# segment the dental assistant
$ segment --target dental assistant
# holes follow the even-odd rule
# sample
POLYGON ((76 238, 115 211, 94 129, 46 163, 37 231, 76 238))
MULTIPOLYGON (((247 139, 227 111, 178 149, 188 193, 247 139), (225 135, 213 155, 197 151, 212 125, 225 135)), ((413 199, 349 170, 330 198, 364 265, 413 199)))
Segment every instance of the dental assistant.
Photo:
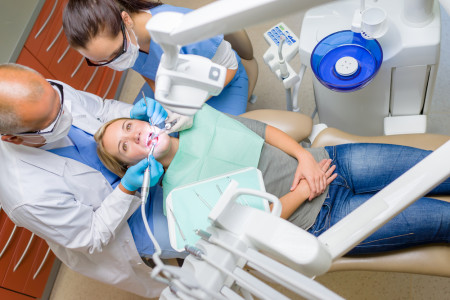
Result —
MULTIPOLYGON (((121 179, 106 169, 96 156, 96 144, 92 135, 105 122, 114 118, 133 115, 135 107, 122 102, 102 99, 96 95, 76 90, 61 82, 45 80, 40 74, 26 67, 13 64, 0 65, 0 159, 2 166, 0 173, 0 206, 17 226, 24 227, 47 241, 54 254, 70 268, 86 276, 145 297, 157 297, 165 286, 152 280, 149 274, 152 269, 146 265, 137 252, 127 220, 140 205, 140 198, 134 193, 142 184, 144 170, 148 165, 146 159, 128 170, 126 175, 121 179)), ((158 164, 151 163, 153 173, 158 174, 158 164)))
MULTIPOLYGON (((186 8, 178 7, 145 0, 70 0, 64 10, 63 25, 66 36, 70 45, 85 57, 89 65, 98 66, 107 66, 113 69, 121 71, 131 68, 142 75, 151 89, 155 91, 155 78, 163 51, 159 45, 154 42, 145 27, 146 23, 155 15, 161 12, 177 12, 185 14, 192 10, 186 8)), ((206 103, 220 111, 234 115, 238 115, 246 112, 248 93, 248 77, 239 57, 228 42, 223 39, 223 34, 210 39, 181 47, 180 54, 193 54, 205 57, 227 68, 225 86, 220 95, 210 98, 206 103)))

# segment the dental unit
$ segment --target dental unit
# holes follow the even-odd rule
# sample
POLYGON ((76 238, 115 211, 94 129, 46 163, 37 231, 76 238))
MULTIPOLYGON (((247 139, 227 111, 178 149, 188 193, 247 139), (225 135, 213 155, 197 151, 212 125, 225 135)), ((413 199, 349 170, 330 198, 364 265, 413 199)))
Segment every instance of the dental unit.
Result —
MULTIPOLYGON (((426 0, 408 1, 336 1, 320 6, 316 6, 327 1, 271 0, 226 0, 212 3, 185 15, 174 13, 161 13, 152 18, 146 27, 155 41, 161 45, 164 51, 156 78, 155 98, 167 108, 181 115, 194 115, 209 96, 221 93, 226 69, 208 60, 191 55, 178 55, 180 46, 216 35, 230 33, 265 20, 315 6, 305 14, 300 39, 284 35, 277 40, 269 36, 274 55, 265 55, 265 60, 287 89, 287 106, 289 110, 298 110, 296 103, 298 85, 307 66, 314 71, 314 89, 320 122, 351 132, 364 135, 425 132, 427 114, 437 70, 439 54, 439 5, 437 1, 426 0), (377 30, 372 31, 363 13, 372 7, 380 7, 387 12, 377 30), (304 65, 298 74, 287 64, 297 50, 304 65), (355 61, 350 52, 367 57, 367 62, 355 61), (349 52, 341 53, 342 45, 349 46, 349 52), (419 37, 413 34, 418 31, 422 33, 419 37)), ((201 239, 195 245, 185 245, 189 255, 181 268, 164 265, 159 257, 161 251, 147 223, 143 208, 143 218, 148 233, 155 246, 153 278, 168 285, 160 299, 253 299, 253 295, 262 299, 288 299, 284 295, 242 269, 247 266, 307 299, 343 299, 338 295, 311 279, 328 271, 332 262, 346 253, 370 234, 450 175, 450 169, 441 167, 450 165, 450 142, 448 142, 317 238, 280 218, 280 202, 275 196, 259 191, 241 188, 233 179, 224 190, 216 186, 221 196, 208 215, 211 226, 197 232, 201 239), (254 195, 274 204, 270 213, 235 203, 239 195, 254 195)), ((184 236, 173 211, 169 210, 179 232, 184 236)), ((450 1, 440 1, 448 11, 450 1)), ((290 30, 282 24, 283 29, 290 30)))

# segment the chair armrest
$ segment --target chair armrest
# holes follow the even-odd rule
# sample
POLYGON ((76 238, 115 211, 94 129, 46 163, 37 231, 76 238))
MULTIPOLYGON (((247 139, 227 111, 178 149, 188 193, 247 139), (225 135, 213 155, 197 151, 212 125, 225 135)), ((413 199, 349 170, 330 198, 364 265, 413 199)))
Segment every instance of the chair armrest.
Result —
POLYGON ((298 142, 300 142, 309 136, 311 132, 313 123, 312 119, 309 116, 294 112, 288 111, 277 110, 267 109, 261 109, 259 110, 250 111, 240 115, 240 116, 251 119, 258 120, 272 126, 277 128, 283 131, 289 135, 298 142))

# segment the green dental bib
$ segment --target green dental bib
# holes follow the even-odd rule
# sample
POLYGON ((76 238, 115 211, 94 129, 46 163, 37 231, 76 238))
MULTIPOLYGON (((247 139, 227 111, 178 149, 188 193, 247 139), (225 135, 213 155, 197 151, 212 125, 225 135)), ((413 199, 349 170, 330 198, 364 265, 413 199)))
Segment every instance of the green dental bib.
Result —
POLYGON ((168 195, 174 188, 208 178, 247 167, 258 167, 259 160, 264 140, 259 136, 238 121, 234 120, 205 104, 196 114, 194 118, 193 125, 190 129, 180 132, 179 137, 179 148, 175 156, 165 174, 163 179, 164 213, 166 214, 165 201, 168 195))

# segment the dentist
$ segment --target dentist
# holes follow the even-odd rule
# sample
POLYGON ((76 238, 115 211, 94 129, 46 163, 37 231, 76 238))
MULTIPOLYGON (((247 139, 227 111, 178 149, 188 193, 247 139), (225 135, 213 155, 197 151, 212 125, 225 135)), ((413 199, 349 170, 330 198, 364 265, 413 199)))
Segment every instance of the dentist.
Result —
MULTIPOLYGON (((135 167, 130 167, 122 180, 107 170, 99 160, 95 150, 96 145, 92 135, 103 123, 114 118, 127 116, 140 117, 146 114, 162 121, 165 117, 159 105, 149 105, 147 110, 114 100, 104 100, 92 94, 76 90, 61 82, 45 80, 40 74, 24 66, 13 64, 0 65, 0 159, 2 166, 0 173, 0 200, 2 207, 11 220, 17 225, 28 229, 45 240, 58 258, 72 269, 84 275, 146 297, 157 297, 164 287, 150 278, 151 269, 143 262, 136 249, 127 220, 139 206, 140 202, 134 192, 141 187, 144 171, 148 164, 147 158, 143 160, 135 167)), ((161 164, 150 161, 153 185, 157 182, 162 172, 161 164)))

